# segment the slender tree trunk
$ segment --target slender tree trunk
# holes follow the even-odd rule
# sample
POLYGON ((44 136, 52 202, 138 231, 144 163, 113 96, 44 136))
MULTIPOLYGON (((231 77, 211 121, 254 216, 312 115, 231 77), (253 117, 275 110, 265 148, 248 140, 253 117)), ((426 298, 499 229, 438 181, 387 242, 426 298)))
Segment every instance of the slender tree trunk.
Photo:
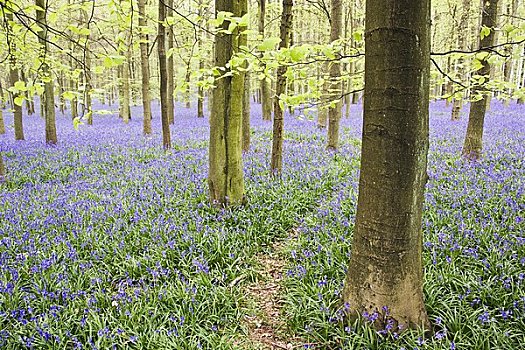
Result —
POLYGON ((131 55, 131 51, 128 46, 126 53, 126 60, 122 66, 122 101, 121 99, 122 107, 122 117, 125 124, 127 124, 131 118, 130 107, 130 76, 129 78, 131 55))
POLYGON ((250 124, 250 81, 249 74, 245 74, 244 88, 243 105, 242 128, 242 132, 243 138, 242 147, 244 152, 248 152, 250 148, 251 137, 250 124))
POLYGON ((45 107, 45 126, 46 144, 56 144, 57 140, 54 103, 54 85, 50 70, 49 65, 46 61, 47 57, 46 56, 48 51, 47 44, 47 27, 45 9, 47 9, 46 2, 45 0, 36 0, 35 5, 37 6, 36 17, 38 24, 41 29, 38 33, 38 40, 40 44, 42 64, 41 69, 42 77, 45 78, 43 100, 45 107))
MULTIPOLYGON (((325 129, 327 125, 328 117, 328 110, 327 105, 329 97, 327 93, 329 89, 329 80, 325 78, 322 88, 323 94, 321 95, 320 104, 318 108, 318 112, 317 127, 319 129, 325 129)), ((318 79, 321 80, 325 71, 329 69, 329 63, 325 62, 322 70, 318 71, 318 79)))
MULTIPOLYGON (((210 200, 214 205, 242 204, 244 200, 244 180, 242 154, 242 119, 244 80, 244 74, 239 72, 230 76, 225 76, 215 81, 210 118, 209 174, 208 179, 210 200)), ((226 71, 232 68, 226 68, 233 54, 238 51, 240 42, 237 33, 245 28, 236 28, 232 34, 220 33, 215 36, 214 67, 225 67, 226 71)), ((215 8, 216 14, 221 11, 230 12, 240 17, 241 3, 248 0, 215 0, 215 8)), ((222 29, 227 29, 230 24, 226 20, 222 25, 222 29)))
MULTIPOLYGON (((18 104, 13 102, 12 104, 14 112, 14 118, 15 140, 24 140, 24 135, 22 113, 22 106, 18 104)), ((15 54, 16 48, 15 43, 12 39, 10 43, 9 62, 9 78, 11 87, 14 87, 16 83, 19 79, 18 75, 18 71, 16 67, 16 58, 15 54)), ((10 12, 4 12, 8 24, 7 29, 11 36, 13 35, 12 29, 9 23, 13 21, 13 14, 10 12)), ((11 94, 12 101, 21 96, 20 92, 12 93, 11 94)))
MULTIPOLYGON (((341 78, 341 69, 339 61, 333 61, 330 70, 330 88, 331 100, 336 102, 335 106, 329 108, 328 113, 329 111, 328 140, 327 149, 332 150, 337 150, 339 146, 339 125, 341 117, 342 109, 341 97, 342 93, 341 78)), ((339 39, 341 35, 342 17, 342 0, 331 0, 331 16, 330 14, 331 22, 331 30, 330 39, 332 43, 339 39)))
MULTIPOLYGON (((462 155, 468 159, 474 161, 480 158, 482 153, 482 141, 484 122, 487 106, 487 93, 484 87, 479 85, 472 88, 472 94, 475 96, 481 94, 481 99, 472 102, 470 106, 468 125, 463 147, 462 155)), ((481 61, 482 66, 475 74, 486 77, 485 78, 488 83, 491 68, 488 60, 489 52, 483 48, 492 46, 494 42, 495 27, 497 22, 497 14, 498 0, 488 0, 483 3, 482 14, 482 26, 486 27, 491 29, 489 34, 479 41, 479 46, 486 54, 481 61)))
MULTIPOLYGON (((83 93, 84 95, 84 111, 83 111, 87 121, 87 125, 93 125, 93 119, 92 100, 91 95, 92 91, 92 83, 91 60, 90 48, 89 44, 91 37, 89 34, 86 38, 87 41, 85 45, 84 58, 84 89, 83 93)), ((83 11, 85 22, 89 29, 90 17, 87 12, 88 11, 83 11)))
MULTIPOLYGON (((198 91, 197 112, 197 117, 202 118, 204 117, 204 92, 203 88, 199 84, 198 91)), ((199 61, 199 70, 202 72, 204 69, 204 59, 201 57, 199 61)), ((199 81, 202 82, 203 78, 202 74, 199 78, 199 81)))
POLYGON ((342 299, 349 304, 351 317, 377 313, 376 326, 384 327, 387 319, 394 323, 393 333, 408 328, 423 327, 429 330, 429 322, 423 301, 422 232, 421 228, 428 146, 429 71, 430 56, 430 0, 367 0, 366 7, 365 52, 365 82, 363 139, 356 223, 347 275, 342 299))
MULTIPOLYGON (((462 3, 463 5, 462 14, 459 26, 458 35, 458 45, 460 50, 467 51, 468 49, 467 37, 468 27, 468 23, 470 8, 470 0, 463 0, 462 3)), ((463 102, 463 91, 460 97, 456 96, 453 101, 453 105, 452 109, 451 120, 455 121, 460 119, 463 102)), ((466 70, 464 66, 465 64, 465 60, 462 56, 458 60, 457 69, 459 81, 464 81, 466 70)))
MULTIPOLYGON (((167 48, 171 53, 167 60, 167 88, 168 118, 170 124, 174 124, 174 88, 175 84, 174 79, 174 61, 173 57, 174 39, 173 27, 171 24, 168 28, 167 37, 167 48)), ((167 12, 168 17, 173 17, 173 10, 171 9, 173 5, 173 0, 167 0, 168 7, 167 12)))
POLYGON ((142 93, 143 115, 143 135, 149 135, 152 133, 151 116, 150 85, 149 83, 150 77, 148 51, 148 37, 144 31, 147 27, 145 7, 145 0, 138 0, 139 21, 140 33, 140 46, 141 66, 142 86, 141 84, 142 93))
MULTIPOLYGON (((283 110, 280 105, 280 99, 282 94, 284 94, 286 86, 286 78, 285 74, 287 69, 285 65, 280 65, 277 70, 276 85, 276 95, 274 101, 274 110, 273 133, 271 163, 271 170, 274 175, 280 176, 282 169, 283 135, 284 129, 284 121, 283 110)), ((283 0, 283 8, 281 17, 280 34, 281 42, 278 44, 280 49, 288 48, 290 40, 290 31, 292 24, 292 16, 293 0, 283 0)))
POLYGON ((6 181, 6 168, 4 163, 3 156, 2 152, 0 152, 0 183, 2 183, 6 181))
POLYGON ((159 62, 160 88, 161 119, 162 125, 163 143, 163 147, 166 151, 171 148, 171 140, 168 109, 167 83, 168 79, 167 74, 167 62, 165 48, 165 36, 166 28, 165 30, 166 8, 163 3, 159 0, 158 11, 158 34, 157 43, 159 62))
MULTIPOLYGON (((249 151, 250 147, 250 89, 250 77, 248 72, 242 72, 243 76, 242 107, 242 150, 245 152, 249 151)), ((248 13, 248 0, 240 0, 239 3, 239 9, 241 17, 248 13)), ((239 47, 246 47, 248 44, 248 38, 247 34, 241 34, 239 40, 239 47)), ((244 68, 248 67, 247 66, 247 62, 244 63, 244 68)))
POLYGON ((3 111, 1 107, 0 110, 0 135, 2 135, 6 133, 5 126, 4 118, 3 115, 3 111))
MULTIPOLYGON (((271 91, 270 82, 264 77, 260 82, 260 89, 262 110, 262 114, 263 120, 268 121, 272 120, 272 110, 271 91)), ((266 0, 259 0, 259 17, 258 28, 259 34, 263 37, 265 37, 265 27, 266 5, 266 0)))

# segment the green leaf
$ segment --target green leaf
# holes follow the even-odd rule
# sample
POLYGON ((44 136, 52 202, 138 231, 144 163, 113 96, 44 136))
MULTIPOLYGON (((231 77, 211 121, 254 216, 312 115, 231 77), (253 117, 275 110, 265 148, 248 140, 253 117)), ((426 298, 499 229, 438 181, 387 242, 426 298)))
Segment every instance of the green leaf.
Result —
POLYGON ((24 81, 17 81, 16 83, 15 81, 14 88, 18 91, 27 91, 27 88, 24 81))
POLYGON ((76 97, 76 93, 72 91, 64 91, 66 92, 62 93, 62 97, 67 100, 71 100, 75 98, 76 97))
POLYGON ((363 35, 362 31, 357 31, 352 34, 353 39, 357 42, 361 42, 363 39, 363 35))
POLYGON ((82 122, 82 121, 80 117, 75 117, 73 120, 73 125, 74 129, 78 131, 79 130, 79 126, 84 124, 82 122))
POLYGON ((14 103, 18 106, 22 106, 24 99, 24 97, 22 96, 18 96, 14 99, 14 103))
POLYGON ((486 36, 490 35, 491 29, 489 27, 483 26, 482 27, 480 33, 480 37, 482 41, 486 36))
POLYGON ((304 46, 294 46, 296 47, 291 48, 289 52, 290 58, 292 61, 293 62, 297 62, 303 60, 308 53, 308 48, 304 46))
POLYGON ((262 51, 266 51, 273 50, 277 44, 281 42, 281 39, 277 37, 268 37, 270 38, 266 38, 258 47, 259 50, 262 51))

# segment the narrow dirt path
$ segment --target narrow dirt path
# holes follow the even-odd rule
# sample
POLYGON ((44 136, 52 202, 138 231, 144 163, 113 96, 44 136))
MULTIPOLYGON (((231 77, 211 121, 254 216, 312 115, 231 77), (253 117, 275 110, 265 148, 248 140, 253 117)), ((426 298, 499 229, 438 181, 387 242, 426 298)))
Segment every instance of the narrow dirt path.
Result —
POLYGON ((259 272, 261 276, 261 280, 248 286, 246 291, 249 297, 255 303, 254 314, 245 316, 244 322, 248 330, 247 346, 251 349, 267 350, 288 349, 296 349, 301 347, 305 344, 299 339, 293 338, 286 334, 286 326, 282 319, 281 310, 283 303, 283 296, 281 282, 283 277, 285 265, 284 249, 287 242, 297 237, 298 231, 291 230, 287 239, 274 243, 271 252, 266 254, 259 254, 256 258, 262 269, 259 272))

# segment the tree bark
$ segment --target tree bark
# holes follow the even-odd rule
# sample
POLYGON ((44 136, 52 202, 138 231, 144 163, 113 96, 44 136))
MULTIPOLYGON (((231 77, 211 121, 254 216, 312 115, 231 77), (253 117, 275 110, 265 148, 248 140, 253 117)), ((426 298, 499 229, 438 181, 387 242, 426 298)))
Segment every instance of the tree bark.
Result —
MULTIPOLYGON (((260 90, 261 98, 262 114, 263 120, 268 121, 272 120, 272 108, 271 93, 270 82, 264 77, 260 82, 260 90)), ((265 27, 266 5, 266 0, 259 0, 259 13, 258 30, 260 35, 264 38, 265 36, 265 27)))
MULTIPOLYGON (((12 39, 10 43, 9 62, 9 82, 12 88, 14 87, 16 82, 19 80, 17 68, 17 63, 15 54, 16 48, 15 42, 12 39)), ((13 103, 14 116, 14 120, 15 140, 24 140, 23 120, 22 115, 22 106, 15 103, 13 103)), ((14 21, 13 20, 13 14, 10 12, 5 12, 3 11, 8 23, 7 30, 9 31, 9 35, 13 38, 12 28, 10 22, 14 21)), ((11 96, 13 102, 17 97, 21 96, 20 92, 13 93, 12 91, 11 96)))
POLYGON ((166 151, 171 148, 171 140, 168 109, 167 78, 167 62, 165 48, 165 31, 166 8, 162 1, 163 0, 159 0, 158 9, 158 34, 157 43, 159 62, 160 88, 161 117, 163 141, 163 147, 166 151))
POLYGON ((0 151, 0 183, 2 183, 6 181, 6 169, 3 158, 3 155, 0 151))
MULTIPOLYGON (((458 38, 458 46, 460 50, 467 51, 468 49, 467 37, 468 29, 468 23, 470 8, 470 0, 463 0, 462 2, 463 10, 462 15, 459 23, 458 38)), ((451 119, 453 121, 459 120, 461 116, 461 112, 463 104, 463 100, 462 96, 456 97, 453 100, 451 119)), ((458 68, 457 71, 459 80, 461 81, 465 80, 466 73, 465 64, 465 59, 461 56, 458 60, 457 64, 458 68)))
MULTIPOLYGON (((328 140, 327 149, 332 150, 337 150, 339 146, 339 127, 342 111, 342 101, 341 67, 339 61, 333 61, 330 70, 330 93, 332 101, 336 101, 334 106, 329 107, 328 114, 328 140)), ((330 40, 332 43, 339 39, 341 35, 342 17, 342 0, 331 0, 331 7, 330 11, 331 27, 330 40)))
MULTIPOLYGON (((482 141, 484 122, 487 106, 487 100, 488 96, 484 86, 477 85, 472 88, 472 94, 475 99, 480 93, 482 98, 472 102, 470 106, 468 126, 461 155, 468 159, 474 161, 480 158, 482 153, 482 141)), ((495 33, 494 29, 497 22, 497 14, 498 0, 488 0, 483 2, 482 15, 482 26, 490 28, 490 33, 479 41, 479 49, 487 53, 481 61, 482 67, 473 74, 485 77, 485 84, 489 81, 490 70, 491 68, 488 59, 490 53, 485 48, 493 45, 494 41, 495 33)))
POLYGON ((0 135, 2 135, 6 133, 5 126, 4 118, 3 117, 3 111, 1 107, 0 110, 0 135))
POLYGON ((141 72, 142 82, 141 88, 142 90, 143 118, 143 135, 150 135, 152 132, 151 118, 152 120, 151 111, 150 86, 149 82, 150 78, 148 51, 148 37, 144 30, 147 26, 145 7, 145 0, 138 0, 139 21, 140 39, 141 72))
POLYGON ((131 51, 129 46, 126 51, 126 60, 122 66, 122 98, 120 102, 122 106, 121 110, 124 123, 127 124, 131 118, 130 107, 130 76, 129 78, 131 55, 131 51))
POLYGON ((421 229, 428 147, 429 70, 430 56, 430 0, 368 0, 366 4, 364 126, 363 124, 361 168, 356 222, 348 271, 343 293, 343 301, 349 304, 351 317, 377 313, 376 327, 384 327, 387 319, 393 320, 395 333, 402 329, 420 327, 429 328, 429 322, 423 301, 422 233, 421 229))
MULTIPOLYGON (((286 84, 286 78, 285 74, 287 69, 285 65, 280 65, 277 70, 276 85, 276 95, 274 101, 274 111, 273 132, 272 145, 271 166, 271 170, 274 175, 280 176, 282 169, 283 135, 284 123, 283 110, 280 105, 280 96, 285 92, 286 84)), ((287 48, 289 47, 290 37, 290 31, 292 24, 292 16, 293 0, 283 0, 283 6, 281 18, 280 33, 281 42, 279 44, 279 49, 287 48)))
POLYGON ((35 5, 37 6, 36 15, 37 23, 41 29, 38 33, 38 39, 41 51, 40 55, 42 62, 41 69, 42 77, 44 81, 44 92, 43 97, 45 117, 45 136, 47 144, 56 144, 57 140, 54 103, 54 86, 52 77, 50 71, 49 64, 46 62, 47 58, 46 56, 48 52, 47 41, 47 27, 45 10, 46 8, 46 0, 36 0, 35 5))
MULTIPOLYGON (((173 57, 174 39, 173 26, 170 24, 168 28, 167 37, 167 48, 171 53, 167 60, 167 92, 168 114, 169 124, 174 124, 174 84, 174 61, 173 57)), ((173 0, 167 0, 168 9, 167 10, 167 16, 172 18, 173 14, 172 6, 173 8, 173 0)))
POLYGON ((242 132, 243 138, 242 147, 244 152, 248 152, 250 148, 251 137, 250 124, 250 81, 249 74, 245 74, 244 87, 243 105, 242 128, 242 132))
MULTIPOLYGON (((242 154, 242 105, 244 85, 244 74, 237 71, 234 75, 216 78, 213 94, 210 117, 209 173, 208 179, 210 200, 214 205, 236 205, 244 203, 244 180, 242 154)), ((226 67, 232 57, 239 49, 239 41, 238 37, 239 31, 245 29, 237 27, 232 34, 219 33, 215 36, 214 67, 224 67, 225 72, 236 67, 226 67)), ((240 17, 241 7, 239 3, 248 0, 215 0, 215 6, 216 16, 219 11, 230 12, 240 17)), ((229 25, 228 21, 224 21, 222 28, 227 29, 229 25)))

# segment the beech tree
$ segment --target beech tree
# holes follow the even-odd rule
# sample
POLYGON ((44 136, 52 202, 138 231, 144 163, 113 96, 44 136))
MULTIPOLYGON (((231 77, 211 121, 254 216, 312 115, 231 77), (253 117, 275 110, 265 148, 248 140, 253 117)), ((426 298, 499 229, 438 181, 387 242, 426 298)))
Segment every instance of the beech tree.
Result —
MULTIPOLYGON (((339 125, 342 113, 342 88, 340 79, 341 77, 341 69, 339 61, 334 61, 330 68, 330 88, 331 100, 333 100, 335 105, 329 107, 328 114, 328 143, 327 148, 333 150, 337 150, 339 145, 339 125)), ((331 0, 331 13, 330 17, 331 25, 330 40, 332 44, 341 37, 342 13, 342 0, 331 0)))
POLYGON ((38 40, 40 44, 41 76, 44 83, 44 91, 43 98, 45 125, 45 135, 46 143, 51 144, 56 144, 57 142, 55 115, 54 86, 53 80, 47 60, 47 53, 48 49, 47 42, 47 34, 48 30, 46 16, 46 2, 43 0, 36 0, 35 5, 37 6, 36 11, 36 20, 41 30, 38 33, 38 40))
MULTIPOLYGON (((274 113, 273 130, 272 143, 271 166, 271 171, 275 174, 279 175, 282 170, 283 133, 284 127, 284 119, 281 95, 285 93, 286 83, 286 78, 285 74, 287 69, 285 65, 280 65, 277 70, 276 85, 276 90, 274 102, 274 113)), ((280 28, 280 39, 279 48, 282 49, 289 47, 290 39, 290 32, 292 24, 292 14, 293 0, 283 0, 283 5, 280 28)))
MULTIPOLYGON (((485 114, 486 114, 488 94, 484 85, 475 85, 472 89, 472 97, 474 100, 470 106, 468 125, 462 151, 462 155, 471 160, 476 160, 481 157, 482 149, 482 142, 485 114)), ((482 33, 479 43, 479 48, 484 54, 480 61, 481 67, 475 73, 485 84, 490 78, 491 66, 489 62, 489 58, 491 54, 488 48, 494 44, 495 32, 495 28, 497 21, 497 16, 498 0, 487 0, 482 2, 482 17, 481 28, 487 28, 488 33, 482 33)))
POLYGON ((162 0, 159 0, 158 7, 158 33, 157 44, 159 63, 160 85, 161 122, 162 124, 163 148, 166 150, 171 148, 170 124, 168 111, 167 80, 167 63, 165 47, 165 36, 166 31, 165 27, 166 13, 166 7, 162 0))
POLYGON ((361 167, 356 222, 343 298, 350 305, 350 312, 353 317, 376 313, 382 316, 376 319, 377 324, 386 319, 392 319, 399 328, 416 327, 430 327, 423 300, 422 233, 421 225, 429 138, 429 120, 430 6, 430 0, 368 0, 366 4, 364 118, 362 141, 361 167))
POLYGON ((148 37, 145 33, 146 27, 147 26, 145 8, 145 0, 138 0, 139 21, 140 41, 140 53, 141 63, 142 85, 141 84, 142 91, 143 113, 143 131, 144 135, 148 135, 152 133, 151 119, 152 117, 151 113, 150 88, 149 82, 150 78, 148 51, 148 37))
POLYGON ((225 18, 224 13, 232 13, 234 17, 239 17, 243 8, 247 8, 246 0, 215 0, 215 16, 222 15, 222 21, 219 25, 219 31, 215 36, 214 66, 220 68, 221 75, 216 77, 211 106, 210 119, 209 168, 208 180, 210 200, 215 205, 243 204, 244 198, 244 179, 242 155, 242 126, 244 86, 244 73, 232 66, 232 57, 239 52, 239 47, 241 42, 240 33, 246 27, 236 24, 235 29, 228 31, 229 26, 233 18, 225 18))

